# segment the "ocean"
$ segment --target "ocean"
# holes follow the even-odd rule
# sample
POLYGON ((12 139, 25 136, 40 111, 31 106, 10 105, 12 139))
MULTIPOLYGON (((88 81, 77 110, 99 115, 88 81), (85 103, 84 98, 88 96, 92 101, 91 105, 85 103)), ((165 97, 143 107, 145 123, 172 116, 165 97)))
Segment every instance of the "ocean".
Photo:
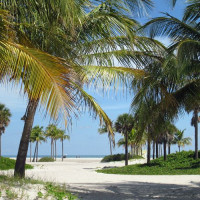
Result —
MULTIPOLYGON (((102 158, 106 156, 107 155, 66 155, 66 158, 78 158, 76 157, 81 158, 102 158)), ((16 155, 1 155, 4 157, 11 157, 12 158, 18 156, 16 155)), ((46 157, 52 157, 49 155, 38 155, 39 158, 46 157)), ((57 158, 61 158, 63 156, 61 155, 57 155, 57 158)), ((27 158, 30 158, 30 155, 27 155, 27 158)), ((33 158, 33 155, 32 156, 33 158)))

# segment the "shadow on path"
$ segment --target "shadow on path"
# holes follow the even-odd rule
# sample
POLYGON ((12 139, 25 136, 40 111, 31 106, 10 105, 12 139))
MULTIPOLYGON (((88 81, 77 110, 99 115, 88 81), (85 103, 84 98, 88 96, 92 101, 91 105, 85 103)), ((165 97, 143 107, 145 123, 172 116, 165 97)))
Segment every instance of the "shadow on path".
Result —
POLYGON ((152 200, 156 199, 169 200, 200 200, 200 182, 190 182, 194 185, 189 186, 170 184, 147 183, 136 182, 132 182, 128 182, 120 183, 109 183, 101 184, 103 183, 97 184, 85 183, 81 185, 79 184, 73 184, 70 186, 70 190, 78 195, 81 200, 152 200))

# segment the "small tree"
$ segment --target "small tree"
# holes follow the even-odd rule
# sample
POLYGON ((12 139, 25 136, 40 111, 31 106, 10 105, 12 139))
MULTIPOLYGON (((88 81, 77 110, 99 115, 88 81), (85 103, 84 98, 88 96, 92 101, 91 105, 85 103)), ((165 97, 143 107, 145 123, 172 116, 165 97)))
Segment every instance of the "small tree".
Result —
POLYGON ((31 137, 31 141, 35 141, 36 142, 34 155, 33 159, 33 163, 35 160, 35 158, 37 163, 38 159, 38 149, 39 143, 43 142, 41 141, 46 141, 43 129, 43 127, 36 126, 32 129, 30 139, 31 137))
POLYGON ((70 136, 69 135, 65 135, 65 131, 64 130, 60 130, 59 128, 58 133, 58 137, 60 140, 62 144, 62 160, 63 162, 64 150, 64 143, 63 145, 64 140, 67 140, 65 139, 70 140, 70 136))
POLYGON ((192 139, 189 137, 185 138, 183 137, 184 135, 185 128, 184 130, 180 131, 182 130, 177 130, 176 134, 175 132, 175 136, 173 142, 173 143, 178 145, 179 151, 180 153, 180 147, 184 147, 186 145, 191 145, 191 143, 192 139))
POLYGON ((134 123, 134 119, 132 115, 127 114, 123 114, 121 115, 117 118, 117 119, 115 123, 115 130, 118 132, 123 134, 125 138, 125 165, 128 165, 128 135, 131 131, 133 129, 134 123))
POLYGON ((54 151, 55 153, 54 146, 54 141, 57 134, 57 129, 56 125, 52 124, 48 125, 48 126, 45 131, 45 135, 48 139, 48 136, 51 140, 51 158, 54 158, 55 154, 54 151))

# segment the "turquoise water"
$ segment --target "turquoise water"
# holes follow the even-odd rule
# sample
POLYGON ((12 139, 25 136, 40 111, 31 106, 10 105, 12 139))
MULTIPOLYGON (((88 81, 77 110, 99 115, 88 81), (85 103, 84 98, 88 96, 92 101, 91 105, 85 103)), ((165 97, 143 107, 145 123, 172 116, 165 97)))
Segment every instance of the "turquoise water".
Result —
MULTIPOLYGON (((78 158, 76 157, 81 158, 102 158, 107 155, 67 155, 67 158, 78 158)), ((3 155, 3 157, 16 157, 16 155, 3 155)), ((50 157, 50 155, 38 155, 39 158, 44 157, 50 157)), ((57 155, 57 158, 61 158, 61 155, 57 155)), ((27 155, 27 159, 28 158, 31 156, 27 155)), ((33 158, 33 155, 32 156, 33 158)))

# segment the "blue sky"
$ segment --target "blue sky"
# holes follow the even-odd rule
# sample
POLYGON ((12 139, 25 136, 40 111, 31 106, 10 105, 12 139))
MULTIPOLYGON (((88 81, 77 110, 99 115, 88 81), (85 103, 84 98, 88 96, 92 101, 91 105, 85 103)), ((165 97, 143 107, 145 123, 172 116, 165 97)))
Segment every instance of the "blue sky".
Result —
MULTIPOLYGON (((65 141, 65 153, 71 155, 104 155, 109 154, 109 143, 107 135, 99 135, 98 133, 99 123, 98 119, 94 119, 86 112, 79 117, 79 119, 74 119, 71 128, 66 133, 70 135, 71 138, 70 141, 65 141)), ((23 122, 19 119, 24 115, 27 103, 27 99, 24 97, 19 95, 19 88, 10 88, 10 85, 6 87, 0 86, 0 102, 4 104, 11 110, 12 114, 11 122, 2 138, 2 155, 16 155, 18 150, 18 146, 23 128, 23 122)), ((124 113, 129 112, 129 108, 131 100, 133 97, 129 95, 123 95, 122 87, 118 89, 118 95, 114 95, 113 90, 110 90, 109 95, 104 95, 99 91, 92 91, 92 89, 88 89, 88 92, 94 96, 97 101, 107 113, 111 120, 116 120, 117 116, 124 113)), ((160 12, 167 12, 174 16, 179 17, 181 16, 184 8, 183 0, 178 1, 177 6, 172 10, 170 5, 167 0, 157 0, 154 9, 151 14, 148 18, 159 16, 161 15, 160 12)), ((186 149, 184 150, 193 149, 194 143, 194 128, 190 126, 191 115, 183 114, 176 123, 177 127, 182 130, 185 129, 185 136, 190 136, 193 141, 193 145, 184 148, 186 149)), ((35 118, 34 125, 38 125, 46 127, 49 122, 48 116, 45 120, 42 110, 38 110, 35 118)), ((46 143, 44 143, 39 146, 39 155, 46 155, 50 154, 50 145, 49 141, 46 143)), ((123 148, 116 147, 114 153, 119 153, 124 152, 123 148)), ((61 152, 61 146, 58 141, 58 154, 62 153, 61 152)), ((116 134, 116 142, 121 137, 120 134, 116 134)), ((146 18, 139 19, 143 23, 148 19, 146 18)), ((167 39, 161 38, 162 42, 167 43, 167 39)), ((177 146, 172 148, 173 151, 177 150, 177 146)), ((64 128, 61 125, 60 128, 64 128)))

